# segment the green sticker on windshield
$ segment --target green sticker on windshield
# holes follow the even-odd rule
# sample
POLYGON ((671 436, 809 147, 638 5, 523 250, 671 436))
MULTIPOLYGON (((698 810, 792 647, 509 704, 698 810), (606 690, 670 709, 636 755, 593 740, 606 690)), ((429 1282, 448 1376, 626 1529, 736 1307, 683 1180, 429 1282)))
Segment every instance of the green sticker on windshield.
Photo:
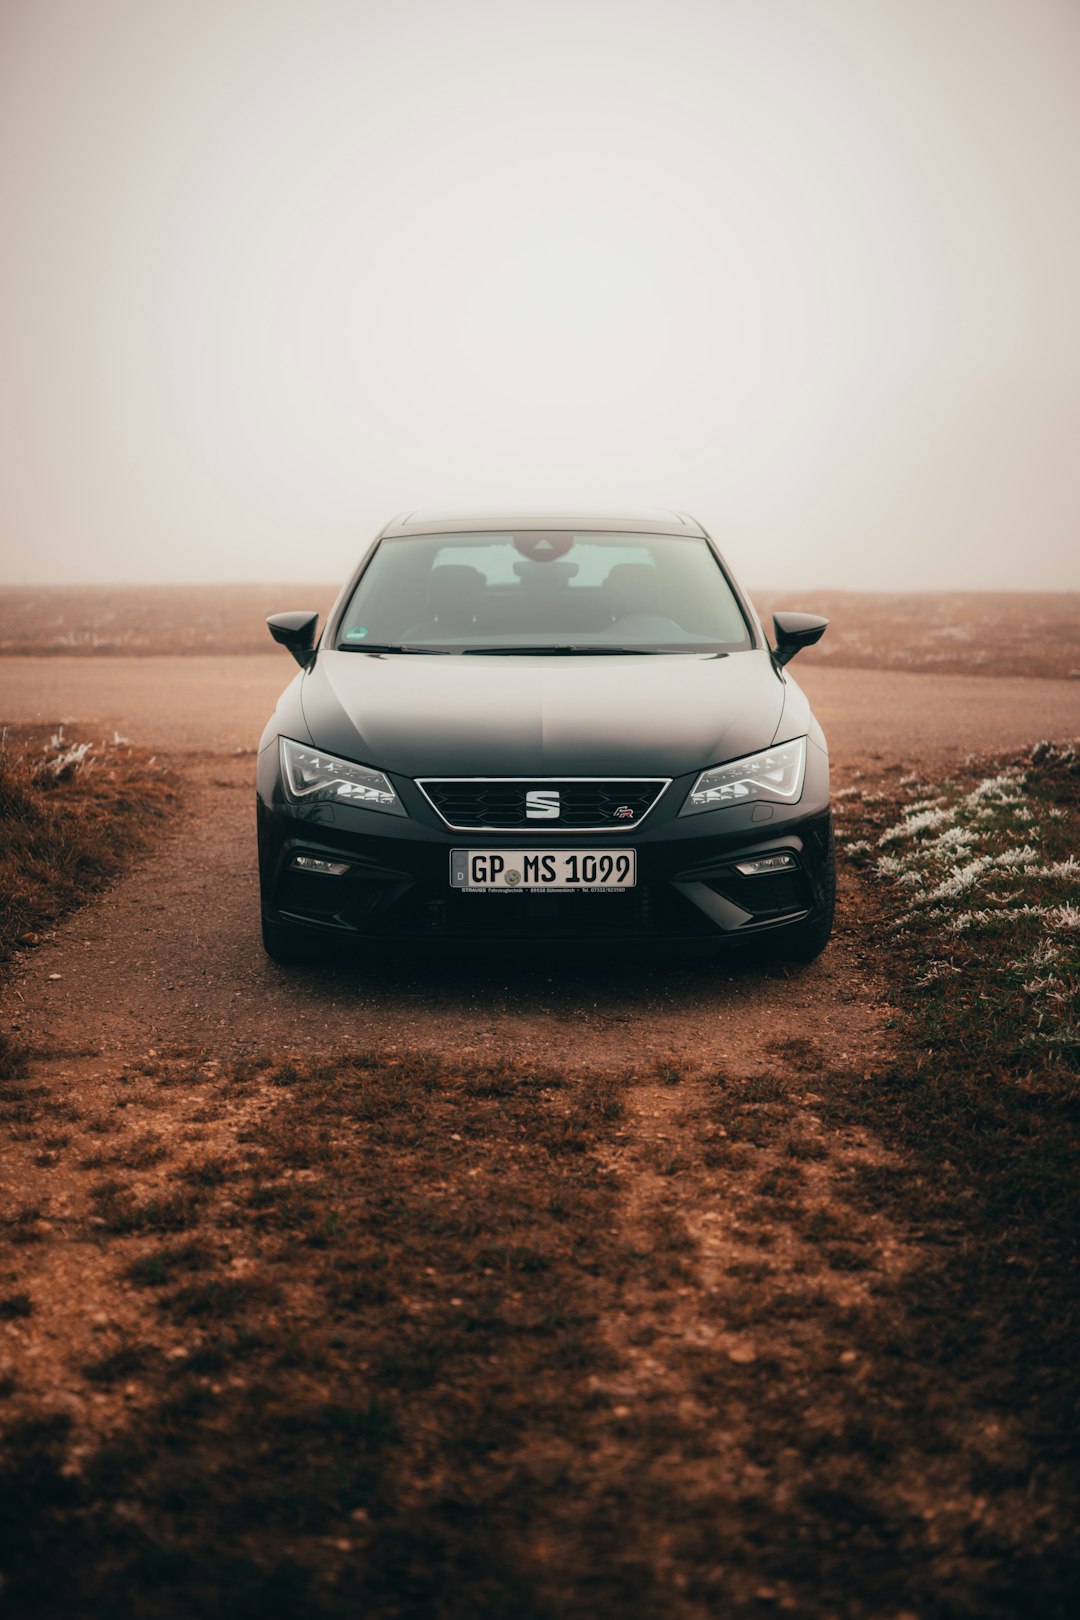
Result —
POLYGON ((366 638, 369 632, 367 627, 356 627, 346 630, 346 640, 358 640, 366 638))

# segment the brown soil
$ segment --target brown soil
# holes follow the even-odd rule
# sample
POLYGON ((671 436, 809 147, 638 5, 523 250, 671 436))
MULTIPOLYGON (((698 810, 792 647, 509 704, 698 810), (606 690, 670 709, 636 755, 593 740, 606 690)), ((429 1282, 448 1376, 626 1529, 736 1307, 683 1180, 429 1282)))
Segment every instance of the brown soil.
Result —
MULTIPOLYGON (((879 1131, 866 1099, 896 1046, 874 902, 845 871, 836 942, 801 974, 678 959, 651 963, 387 960, 285 973, 264 960, 258 944, 250 756, 183 758, 181 807, 152 855, 18 963, 1 999, 3 1030, 38 1053, 26 1075, 10 1074, 3 1099, 10 1139, 0 1174, 9 1241, 0 1282, 0 1384, 10 1411, 7 1496, 18 1508, 5 1549, 15 1615, 319 1615, 588 1617, 693 1620, 737 1610, 860 1617, 963 1616, 1070 1611, 1060 1585, 1062 1521, 1045 1501, 1037 1453, 1000 1388, 969 1380, 967 1352, 949 1352, 941 1257, 968 1243, 962 1209, 927 1212, 924 1163, 879 1131), (936 1322, 933 1360, 920 1348, 928 1311, 936 1322)), ((862 682, 835 687, 839 784, 889 785, 919 757, 929 703, 893 698, 894 740, 884 761, 849 744, 874 717, 862 682)), ((1035 737, 1062 682, 998 683, 1013 699, 990 711, 1035 737)), ((968 684, 932 683, 937 709, 968 684)), ((239 700, 263 703, 257 681, 239 700)))
POLYGON ((941 1258, 967 1242, 962 1212, 928 1215, 924 1167, 865 1124, 857 1098, 885 1044, 869 1020, 838 1062, 829 1036, 763 1013, 752 1018, 757 1044, 701 1055, 697 1068, 452 1062, 355 1051, 288 1064, 147 1053, 136 1060, 50 1059, 3 1087, 11 1141, 0 1189, 9 1237, 0 1286, 7 1442, 0 1450, 0 1482, 12 1510, 4 1561, 13 1616, 381 1616, 703 1620, 717 1613, 956 1616, 1069 1613, 1060 1585, 1064 1527, 1025 1425, 996 1380, 973 1379, 936 1296, 941 1258))

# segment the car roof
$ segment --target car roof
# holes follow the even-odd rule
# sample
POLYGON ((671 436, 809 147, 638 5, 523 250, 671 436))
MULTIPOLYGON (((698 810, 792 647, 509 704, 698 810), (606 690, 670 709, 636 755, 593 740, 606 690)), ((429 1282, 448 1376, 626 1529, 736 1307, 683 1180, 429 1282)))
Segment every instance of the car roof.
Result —
POLYGON ((654 533, 704 537, 704 531, 698 522, 687 514, 669 510, 638 509, 624 512, 552 511, 495 511, 464 513, 449 513, 438 511, 412 511, 399 514, 384 527, 382 536, 494 532, 500 533, 536 530, 564 530, 576 532, 654 533))

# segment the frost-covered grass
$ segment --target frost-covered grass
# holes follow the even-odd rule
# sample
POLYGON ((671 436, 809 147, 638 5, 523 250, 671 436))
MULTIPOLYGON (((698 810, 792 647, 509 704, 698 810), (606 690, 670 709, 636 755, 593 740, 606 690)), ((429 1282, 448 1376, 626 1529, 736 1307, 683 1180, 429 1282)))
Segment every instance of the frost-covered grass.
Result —
POLYGON ((848 859, 871 878, 884 897, 896 943, 918 955, 917 984, 928 992, 918 1004, 928 1043, 957 1040, 966 1055, 1040 1063, 1055 1053, 1075 1061, 1080 1050, 1078 947, 1080 940, 1080 818, 1080 780, 1071 751, 1037 750, 1038 763, 1010 764, 976 777, 929 784, 907 777, 904 798, 882 816, 876 796, 863 795, 860 815, 847 824, 852 836, 845 846, 848 859))
MULTIPOLYGON (((943 1234, 937 1263, 922 1265, 910 1293, 927 1328, 904 1352, 927 1365, 956 1369, 1025 1435, 1027 1489, 1051 1478, 1061 1524, 1075 1526, 1080 1498, 1074 1463, 1080 1395, 1080 1101, 1080 780, 1074 756, 1042 747, 1029 758, 958 771, 951 779, 896 781, 885 803, 849 798, 840 842, 848 878, 861 873, 858 919, 879 958, 895 1013, 893 1057, 853 1087, 844 1120, 871 1127, 920 1169, 905 1191, 905 1213, 913 1228, 943 1234)), ((1076 1564, 1073 1559, 1059 1595, 1040 1594, 1029 1612, 1062 1615, 1075 1612, 1076 1564)), ((970 1438, 974 1488, 992 1498, 1002 1481, 970 1438)), ((1021 1614, 1023 1602, 979 1599, 969 1612, 1021 1614)))

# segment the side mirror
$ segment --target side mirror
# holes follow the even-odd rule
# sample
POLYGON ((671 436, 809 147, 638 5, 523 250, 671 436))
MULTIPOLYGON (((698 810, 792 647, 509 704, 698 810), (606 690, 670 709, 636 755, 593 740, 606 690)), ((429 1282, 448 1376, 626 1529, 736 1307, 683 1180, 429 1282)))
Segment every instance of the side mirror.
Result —
POLYGON ((314 658, 315 636, 319 612, 305 611, 295 611, 275 614, 268 617, 267 624, 273 640, 286 647, 302 668, 307 668, 314 658))
POLYGON ((830 621, 820 616, 794 612, 782 612, 773 615, 773 622, 775 642, 774 659, 778 665, 784 666, 801 650, 820 641, 830 621))

